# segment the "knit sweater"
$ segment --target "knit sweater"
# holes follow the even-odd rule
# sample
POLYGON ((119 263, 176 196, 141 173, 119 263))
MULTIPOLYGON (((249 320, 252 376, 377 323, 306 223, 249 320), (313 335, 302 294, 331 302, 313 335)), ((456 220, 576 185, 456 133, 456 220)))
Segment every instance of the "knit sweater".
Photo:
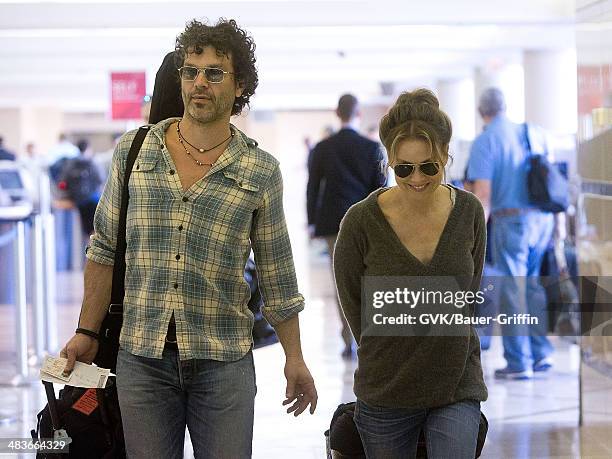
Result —
MULTIPOLYGON (((342 222, 334 253, 334 271, 341 306, 358 344, 358 367, 355 373, 354 391, 358 398, 371 405, 393 408, 433 408, 468 399, 483 401, 487 398, 480 359, 480 344, 475 330, 471 324, 465 336, 361 336, 362 292, 362 280, 364 276, 459 276, 470 280, 469 289, 475 292, 479 287, 483 267, 486 241, 486 227, 483 209, 477 198, 471 193, 456 188, 456 198, 432 259, 425 265, 410 253, 397 236, 381 210, 377 198, 389 188, 381 188, 350 208, 342 222)), ((408 215, 405 224, 411 225, 408 215)))

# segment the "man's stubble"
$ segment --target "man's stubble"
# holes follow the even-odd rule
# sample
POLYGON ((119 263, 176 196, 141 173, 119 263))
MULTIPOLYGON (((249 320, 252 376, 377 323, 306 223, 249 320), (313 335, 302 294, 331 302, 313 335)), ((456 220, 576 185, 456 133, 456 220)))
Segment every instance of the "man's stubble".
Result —
POLYGON ((211 94, 210 99, 205 105, 207 107, 199 107, 191 101, 191 96, 183 92, 183 101, 186 108, 186 112, 193 121, 199 124, 206 124, 217 121, 225 117, 227 113, 231 113, 231 109, 234 102, 228 93, 223 92, 217 96, 211 94))

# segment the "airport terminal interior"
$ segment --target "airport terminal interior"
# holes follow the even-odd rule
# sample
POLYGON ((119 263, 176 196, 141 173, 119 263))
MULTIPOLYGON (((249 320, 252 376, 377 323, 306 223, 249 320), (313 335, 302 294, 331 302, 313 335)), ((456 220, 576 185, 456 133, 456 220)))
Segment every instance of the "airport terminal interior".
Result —
MULTIPOLYGON (((76 329, 83 296, 83 270, 88 236, 84 216, 65 193, 66 180, 57 169, 58 160, 81 154, 95 166, 102 190, 117 140, 126 132, 147 123, 157 70, 166 54, 174 50, 175 38, 190 19, 235 18, 255 39, 259 85, 248 109, 230 121, 279 160, 284 182, 284 207, 299 287, 306 301, 300 320, 302 349, 320 395, 316 412, 293 418, 282 405, 285 393, 283 348, 274 340, 253 350, 257 389, 253 443, 253 458, 331 458, 325 433, 339 404, 355 401, 353 378, 358 362, 355 353, 344 353, 336 290, 330 267, 330 250, 324 239, 311 237, 306 212, 309 154, 315 145, 341 128, 335 111, 340 96, 349 92, 358 98, 360 113, 355 125, 361 134, 378 142, 379 122, 401 93, 423 87, 433 90, 454 125, 445 180, 463 186, 472 144, 485 127, 476 107, 484 90, 497 86, 505 96, 508 119, 539 127, 566 183, 569 205, 556 222, 562 245, 550 243, 545 256, 556 257, 560 248, 581 300, 566 315, 549 315, 549 338, 554 348, 551 368, 520 380, 495 378, 495 371, 505 366, 504 349, 499 330, 481 333, 483 375, 490 395, 480 408, 490 423, 482 458, 612 458, 612 276, 612 0, 482 0, 452 1, 265 0, 202 1, 0 0, 0 396, 0 454, 33 457, 5 449, 5 440, 29 438, 47 398, 39 373, 45 356, 56 356, 76 329), (579 279, 596 279, 595 299, 586 300, 579 279), (585 304, 599 303, 587 314, 600 325, 581 329, 585 304)), ((184 455, 195 457, 187 434, 184 455)))

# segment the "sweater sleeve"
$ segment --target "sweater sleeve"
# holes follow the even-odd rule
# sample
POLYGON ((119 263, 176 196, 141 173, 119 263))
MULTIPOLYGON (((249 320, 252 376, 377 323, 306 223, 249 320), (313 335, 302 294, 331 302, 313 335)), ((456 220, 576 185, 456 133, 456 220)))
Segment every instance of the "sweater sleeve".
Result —
POLYGON ((333 264, 336 284, 340 305, 355 338, 358 344, 361 336, 361 280, 365 270, 364 259, 364 252, 363 233, 361 229, 357 209, 353 206, 347 213, 341 223, 333 256, 333 264))

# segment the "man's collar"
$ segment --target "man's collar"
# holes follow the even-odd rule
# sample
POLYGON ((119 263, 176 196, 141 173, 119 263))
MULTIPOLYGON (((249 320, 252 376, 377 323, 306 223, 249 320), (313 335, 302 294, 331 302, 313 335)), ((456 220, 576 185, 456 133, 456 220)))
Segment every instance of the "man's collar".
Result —
MULTIPOLYGON (((257 141, 251 139, 236 127, 230 123, 230 128, 234 135, 226 149, 220 156, 208 173, 210 174, 222 169, 233 162, 246 152, 251 148, 257 148, 257 141)), ((164 144, 165 132, 171 124, 180 120, 182 118, 172 117, 161 121, 151 127, 151 130, 159 140, 160 144, 164 144)))
POLYGON ((357 132, 359 127, 359 125, 358 120, 354 119, 353 120, 348 122, 344 123, 341 124, 341 130, 345 129, 349 129, 354 131, 357 132))
POLYGON ((173 117, 161 121, 151 127, 150 130, 152 132, 159 138, 160 143, 164 143, 164 139, 166 130, 167 130, 168 126, 174 122, 178 121, 182 118, 173 117))
MULTIPOLYGON (((235 133, 230 144, 231 145, 236 141, 239 149, 245 149, 257 147, 257 142, 249 138, 245 134, 232 124, 230 122, 230 130, 235 133)), ((150 129, 158 138, 162 142, 164 141, 165 133, 171 124, 180 120, 180 117, 173 117, 161 121, 156 124, 152 125, 150 129)))
POLYGON ((485 130, 489 128, 491 126, 499 124, 501 122, 506 119, 506 117, 505 113, 500 113, 491 119, 491 121, 485 125, 484 125, 483 129, 485 130))
POLYGON ((489 124, 496 124, 502 121, 506 118, 506 114, 504 113, 500 113, 494 117, 493 118, 489 124))

